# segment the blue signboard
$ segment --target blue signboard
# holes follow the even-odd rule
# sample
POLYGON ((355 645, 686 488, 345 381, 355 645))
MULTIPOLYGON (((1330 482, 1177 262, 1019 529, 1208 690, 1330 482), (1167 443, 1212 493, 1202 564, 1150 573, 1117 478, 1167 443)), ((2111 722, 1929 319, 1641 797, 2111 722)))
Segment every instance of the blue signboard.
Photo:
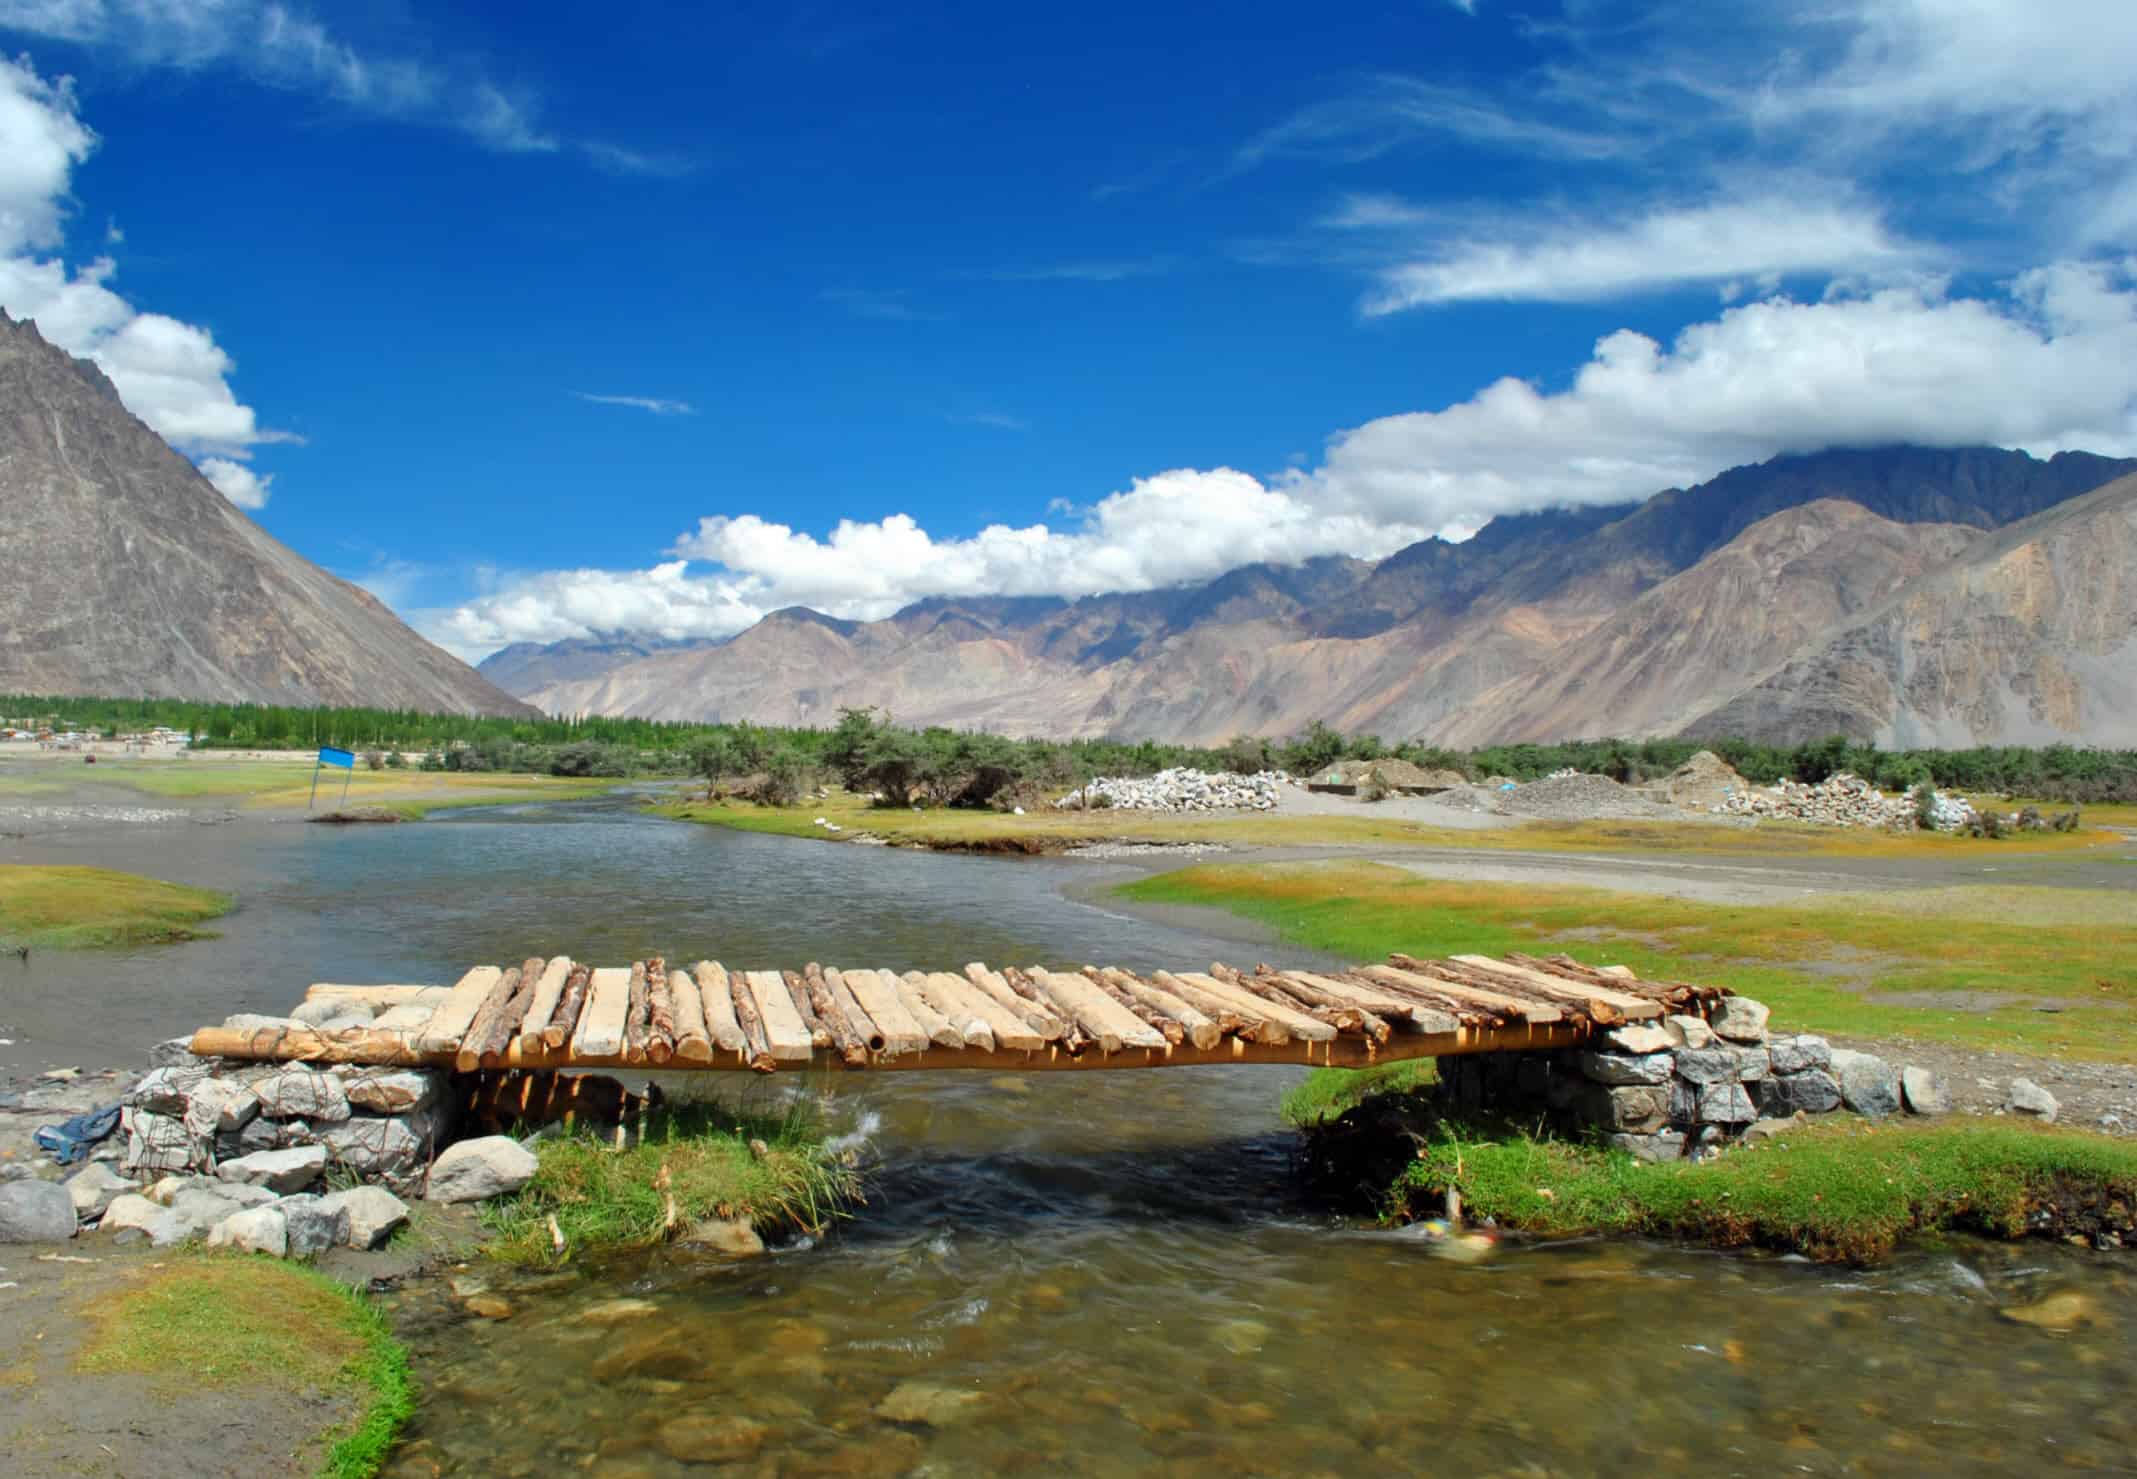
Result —
POLYGON ((352 751, 329 747, 321 747, 318 756, 318 764, 332 766, 346 769, 353 769, 355 757, 352 751))

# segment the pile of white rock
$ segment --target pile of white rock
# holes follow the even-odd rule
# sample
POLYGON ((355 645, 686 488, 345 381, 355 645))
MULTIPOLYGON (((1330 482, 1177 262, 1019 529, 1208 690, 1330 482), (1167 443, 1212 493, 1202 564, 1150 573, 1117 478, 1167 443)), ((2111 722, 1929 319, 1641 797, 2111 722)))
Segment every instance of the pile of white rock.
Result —
POLYGON ((1729 795, 1712 808, 1716 813, 1788 820, 1847 827, 1913 827, 1916 823, 1916 808, 1910 797, 1885 795, 1869 782, 1847 772, 1840 772, 1815 785, 1784 779, 1771 787, 1749 788, 1729 795))
POLYGON ((1109 807, 1116 809, 1149 811, 1274 810, 1278 806, 1282 788, 1291 778, 1283 771, 1267 771, 1252 775, 1206 772, 1189 768, 1173 768, 1148 777, 1098 778, 1056 800, 1056 806, 1065 809, 1109 807))

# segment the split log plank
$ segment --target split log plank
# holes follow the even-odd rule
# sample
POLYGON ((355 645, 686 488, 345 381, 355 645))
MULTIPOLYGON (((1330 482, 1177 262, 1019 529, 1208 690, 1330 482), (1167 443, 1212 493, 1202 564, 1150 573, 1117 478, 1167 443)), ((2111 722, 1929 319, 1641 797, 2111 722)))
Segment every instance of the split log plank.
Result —
POLYGON ((629 969, 627 1007, 624 1029, 624 1056, 632 1063, 646 1062, 648 1008, 647 965, 646 961, 635 961, 629 969))
POLYGON ((1176 973, 1179 980, 1221 1000, 1231 1000, 1241 1012, 1258 1012, 1264 1019, 1279 1022, 1291 1037, 1312 1041, 1329 1041, 1338 1035, 1337 1028, 1310 1015, 1300 1008, 1283 1006, 1208 973, 1176 973))
POLYGON ((1117 1003, 1160 1034, 1171 1047, 1187 1041, 1187 1029, 1183 1023, 1158 1011, 1109 979, 1099 967, 1087 964, 1079 972, 1117 1003))
POLYGON ((903 1005, 894 980, 884 972, 865 968, 851 968, 826 974, 842 983, 871 1021, 884 1041, 880 1051, 893 1056, 920 1052, 928 1046, 930 1040, 926 1030, 903 1005))
POLYGON ((543 968, 541 958, 531 957, 506 972, 507 979, 513 982, 511 995, 497 1012, 486 1021, 479 1017, 464 1040, 456 1058, 456 1065, 463 1073, 475 1068, 496 1068, 503 1065, 507 1049, 517 1034, 529 1011, 543 968))
POLYGON ((1002 974, 991 970, 982 963, 974 962, 966 965, 963 973, 973 986, 1012 1014, 1044 1042, 1057 1042, 1066 1034, 1067 1024, 1055 1013, 1040 1003, 1020 995, 1012 988, 1002 974))
POLYGON ((1153 973, 1153 980, 1159 989, 1181 998, 1202 1011, 1218 1023, 1220 1029, 1246 1041, 1276 1046, 1288 1043, 1292 1038, 1282 1023, 1273 1021, 1231 999, 1209 995, 1193 983, 1167 971, 1159 970, 1153 973))
POLYGON ((1079 1026, 1109 1053, 1119 1052, 1123 1047, 1165 1050, 1169 1045, 1162 1035, 1082 975, 1027 968, 1027 975, 1072 1013, 1079 1026))
POLYGON ((984 1023, 993 1041, 1005 1050, 1035 1052, 1044 1048, 1045 1040, 1021 1015, 1006 1007, 965 976, 951 973, 930 973, 929 980, 941 994, 958 1006, 965 1018, 984 1023))
POLYGON ((775 971, 751 971, 742 974, 755 1000, 772 1056, 776 1061, 808 1063, 813 1059, 813 1041, 809 1030, 794 1005, 783 978, 775 971))
POLYGON ((842 1059, 850 1066, 865 1066, 869 1058, 870 1047, 867 1034, 873 1033, 873 1025, 864 1016, 858 1026, 849 1016, 820 963, 810 962, 802 972, 805 989, 820 1022, 827 1028, 842 1059))
POLYGON ((1457 1015, 1367 985, 1337 977, 1302 971, 1286 971, 1281 973, 1287 979, 1299 980, 1332 996, 1349 1000, 1382 1017, 1402 1030, 1434 1034, 1454 1033, 1463 1025, 1457 1015))
MULTIPOLYGON (((1388 1042, 1395 1031, 1389 1018, 1339 992, 1329 990, 1295 973, 1281 973, 1265 969, 1250 977, 1242 976, 1240 984, 1251 989, 1265 985, 1305 1004, 1314 1015, 1331 1014, 1321 1019, 1331 1021, 1342 1030, 1356 1030, 1380 1045, 1388 1042)), ((1406 1015, 1402 1019, 1406 1031, 1411 1025, 1406 1015)))
POLYGON ((1198 1049, 1206 1051, 1215 1047, 1225 1033, 1220 1022, 1184 999, 1119 968, 1105 968, 1101 973, 1105 981, 1180 1024, 1189 1042, 1198 1049))
POLYGON ((602 968, 591 971, 585 1000, 570 1047, 570 1055, 575 1058, 614 1058, 623 1055, 625 1044, 625 1025, 630 1006, 631 971, 623 968, 602 968))
POLYGON ((898 1002, 921 1027, 931 1044, 938 1047, 955 1048, 966 1046, 962 1032, 926 1000, 919 987, 924 978, 920 972, 912 971, 891 978, 896 982, 898 1002))
POLYGON ((501 967, 481 966, 467 972, 435 1009, 430 1019, 416 1035, 417 1046, 424 1052, 456 1052, 460 1041, 492 990, 503 977, 501 967))

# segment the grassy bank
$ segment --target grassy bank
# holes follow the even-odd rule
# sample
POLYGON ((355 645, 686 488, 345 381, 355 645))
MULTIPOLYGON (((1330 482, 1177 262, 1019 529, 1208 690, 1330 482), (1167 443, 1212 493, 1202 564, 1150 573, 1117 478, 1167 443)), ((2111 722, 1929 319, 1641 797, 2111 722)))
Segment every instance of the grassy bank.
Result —
POLYGON ((1448 882, 1373 863, 1247 867, 1212 864, 1140 880, 1120 890, 1131 901, 1216 907, 1263 924, 1296 944, 1364 961, 1398 950, 1421 955, 1563 951, 1591 964, 1624 963, 1642 975, 1723 984, 1767 1002, 1790 1030, 1870 1037, 1915 1037, 1977 1048, 2119 1060, 2137 1057, 2137 898, 2124 891, 1961 887, 1882 894, 1818 896, 1801 904, 1719 905, 1585 888, 1448 882))
MULTIPOLYGON (((19 761, 0 774, 0 799, 48 798, 87 787, 120 789, 141 797, 173 801, 224 800, 259 809, 304 810, 311 798, 314 764, 308 759, 246 761, 191 757, 183 759, 105 759, 93 768, 82 766, 76 756, 19 761)), ((348 774, 347 806, 385 806, 412 820, 442 808, 527 801, 575 799, 604 793, 619 784, 617 780, 564 778, 528 774, 427 772, 408 770, 359 770, 348 774)), ((326 771, 319 774, 317 808, 323 810, 342 806, 344 772, 326 771)))
POLYGON ((666 801, 649 808, 671 819, 770 834, 847 841, 866 835, 894 845, 957 850, 1048 853, 1095 841, 1200 842, 1239 848, 1334 846, 1423 847, 1580 853, 1615 852, 1734 856, 1937 858, 1980 855, 1983 848, 2003 850, 1999 855, 2080 852, 2122 840, 2095 830, 2064 834, 2036 833, 1994 842, 1923 833, 1901 834, 1771 822, 1748 828, 1689 816, 1681 821, 1560 823, 1536 821, 1485 829, 1457 829, 1410 821, 1365 805, 1344 814, 1167 814, 1112 810, 1035 810, 1021 816, 992 810, 942 807, 919 810, 875 806, 851 793, 835 791, 828 797, 781 808, 744 801, 666 801), (819 816, 841 828, 835 835, 816 823, 819 816))
POLYGON ((321 1453, 321 1473, 336 1479, 361 1479, 375 1473, 415 1406, 407 1356, 370 1302, 353 1290, 300 1266, 248 1256, 191 1254, 149 1267, 142 1277, 96 1299, 85 1312, 89 1330, 76 1364, 86 1374, 129 1373, 174 1390, 271 1388, 313 1409, 342 1413, 316 1434, 290 1433, 293 1448, 321 1453))
POLYGON ((761 1111, 710 1104, 677 1105, 649 1114, 645 1127, 619 1151, 611 1135, 589 1130, 552 1139, 538 1146, 539 1170, 520 1194, 484 1208, 489 1255, 516 1264, 548 1264, 651 1247, 681 1236, 706 1219, 745 1221, 761 1231, 818 1231, 859 1196, 858 1177, 827 1144, 821 1117, 812 1105, 796 1103, 779 1110, 761 1111))
POLYGON ((234 901, 226 894, 100 868, 72 866, 0 865, 0 948, 64 949, 138 945, 213 937, 196 926, 229 912, 234 901))

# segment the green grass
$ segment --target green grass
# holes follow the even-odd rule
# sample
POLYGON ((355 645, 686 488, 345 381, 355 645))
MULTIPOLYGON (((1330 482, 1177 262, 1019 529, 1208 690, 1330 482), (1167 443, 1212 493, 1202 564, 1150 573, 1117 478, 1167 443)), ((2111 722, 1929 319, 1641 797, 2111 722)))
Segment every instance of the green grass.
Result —
POLYGON ((344 1433, 338 1426, 317 1436, 331 1444, 320 1472, 335 1479, 364 1479, 376 1473, 415 1405, 407 1352, 392 1336, 378 1310, 359 1293, 304 1267, 242 1255, 198 1254, 151 1266, 143 1278, 98 1298, 85 1312, 89 1329, 76 1363, 85 1373, 122 1372, 144 1375, 158 1385, 183 1389, 268 1384, 298 1394, 325 1392, 360 1402, 358 1418, 344 1433))
MULTIPOLYGON (((250 808, 304 810, 312 797, 312 760, 243 761, 190 759, 111 759, 91 768, 45 761, 11 767, 0 775, 0 797, 21 798, 59 794, 84 785, 116 787, 145 796, 170 800, 238 800, 250 808)), ((605 793, 622 782, 522 774, 358 770, 347 774, 348 794, 343 802, 344 772, 326 770, 318 776, 317 805, 319 810, 385 804, 413 821, 436 809, 523 801, 576 799, 605 793)))
POLYGON ((1284 1095, 1279 1111, 1284 1119, 1296 1128, 1305 1129, 1337 1118, 1366 1099, 1383 1094, 1412 1092, 1436 1082, 1436 1062, 1431 1059, 1411 1059, 1360 1069, 1316 1068, 1284 1095))
POLYGON ((100 868, 0 864, 0 948, 70 949, 137 945, 213 937, 196 925, 230 912, 234 901, 226 894, 100 868))
POLYGON ((1425 1140, 1390 1192, 1388 1214, 1437 1210, 1449 1185, 1459 1190, 1466 1215, 1548 1238, 1603 1233, 1680 1237, 1720 1246, 1764 1245, 1803 1252, 1819 1259, 1861 1262, 1881 1257, 1912 1233, 1958 1228, 2007 1238, 2024 1235, 2032 1212, 2072 1194, 2111 1208, 2119 1202, 2124 1223, 2137 1199, 2137 1147, 2102 1136, 2026 1124, 1911 1123, 1874 1127, 1848 1117, 1792 1131, 1769 1145, 1741 1148, 1711 1161, 1644 1165, 1624 1153, 1554 1140, 1490 1135, 1444 1124, 1425 1140))
POLYGON ((1585 888, 1449 882, 1374 863, 1290 866, 1207 865, 1142 879, 1119 890, 1130 901, 1213 906, 1261 923, 1293 943, 1364 961, 1399 950, 1419 955, 1562 951, 1593 964, 1626 964, 1643 976, 1725 985, 1768 1003, 1787 1030, 1865 1037, 1915 1037, 1986 1049, 2116 1060, 2137 1059, 2137 896, 2124 891, 1970 887, 1812 898, 1801 904, 1719 905, 1585 888), (2052 1015, 2034 1010, 2045 999, 2063 1007, 2052 1015))
POLYGON ((771 1114, 707 1103, 672 1106, 649 1114, 645 1130, 619 1151, 611 1135, 588 1130, 549 1140, 538 1147, 539 1169, 521 1193, 483 1208, 484 1221, 495 1236, 485 1247, 492 1257, 515 1264, 547 1264, 656 1246, 708 1218, 743 1219, 761 1230, 784 1228, 818 1231, 859 1195, 858 1179, 850 1167, 826 1149, 819 1113, 809 1104, 794 1104, 771 1114), (554 1216, 566 1248, 556 1251, 549 1225, 554 1216), (765 1145, 762 1157, 751 1149, 752 1139, 765 1145))

